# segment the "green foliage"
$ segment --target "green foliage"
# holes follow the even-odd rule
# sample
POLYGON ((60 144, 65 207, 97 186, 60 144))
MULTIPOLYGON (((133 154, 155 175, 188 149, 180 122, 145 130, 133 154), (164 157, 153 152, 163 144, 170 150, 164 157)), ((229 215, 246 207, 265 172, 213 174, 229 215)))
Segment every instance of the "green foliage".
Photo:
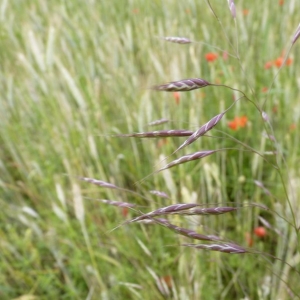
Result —
POLYGON ((211 6, 222 22, 222 28, 204 0, 175 1, 110 1, 4 0, 0 5, 0 168, 1 172, 0 185, 0 299, 149 299, 289 299, 290 293, 299 294, 299 239, 291 211, 299 219, 299 104, 299 42, 295 44, 289 56, 293 62, 277 73, 276 65, 267 70, 264 65, 287 53, 293 35, 299 22, 296 12, 300 10, 300 2, 292 0, 279 6, 278 1, 238 1, 236 28, 226 1, 211 1, 211 6), (163 117, 172 120, 158 128, 183 128, 195 130, 228 107, 241 95, 225 87, 210 87, 181 94, 177 104, 173 93, 157 93, 146 89, 153 85, 193 77, 199 77, 216 84, 223 84, 243 91, 260 108, 267 99, 264 109, 270 118, 271 128, 263 121, 260 113, 251 102, 244 99, 239 100, 215 128, 170 159, 205 149, 231 149, 218 152, 201 160, 178 166, 150 177, 142 183, 133 184, 159 168, 160 155, 169 156, 186 138, 136 140, 113 137, 114 134, 156 130, 146 124, 163 117), (172 222, 204 234, 216 234, 239 245, 248 246, 247 234, 253 238, 253 249, 273 255, 292 265, 296 270, 277 260, 259 253, 238 255, 184 248, 178 245, 192 241, 157 225, 133 224, 109 231, 124 221, 125 210, 98 202, 94 199, 107 199, 139 204, 138 212, 130 209, 127 218, 174 203, 195 202, 209 206, 230 204, 241 208, 236 213, 227 215, 183 218, 172 216, 172 222), (107 189, 76 180, 78 176, 97 178, 137 192, 150 200, 119 190, 107 189), (271 225, 265 238, 253 237, 253 229, 260 224, 259 215, 271 225), (196 42, 186 45, 169 43, 159 38, 165 36, 184 36, 196 42), (248 120, 245 127, 233 130, 227 125, 236 117, 246 116, 248 120), (149 194, 149 190, 164 190, 172 199, 161 199, 149 194), (208 62, 204 56, 211 51, 219 55, 215 62, 208 62), (273 196, 267 195, 262 188, 255 185, 254 180, 261 181, 273 196), (225 51, 233 55, 238 44, 240 59, 230 56, 223 58, 225 51), (250 202, 267 206, 270 210, 247 206, 250 202), (267 137, 266 130, 277 138, 276 144, 267 137), (270 154, 275 148, 279 155, 270 154), (167 293, 162 285, 170 286, 167 293), (277 76, 271 89, 273 77, 277 76))

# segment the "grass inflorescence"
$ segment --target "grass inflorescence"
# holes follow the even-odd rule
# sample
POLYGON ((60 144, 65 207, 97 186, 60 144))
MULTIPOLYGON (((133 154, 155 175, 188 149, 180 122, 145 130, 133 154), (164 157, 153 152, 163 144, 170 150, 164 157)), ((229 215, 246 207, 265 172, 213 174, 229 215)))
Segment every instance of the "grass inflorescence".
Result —
POLYGON ((0 134, 0 197, 1 211, 0 246, 1 252, 0 299, 299 299, 299 197, 300 193, 299 138, 299 19, 296 12, 300 9, 299 1, 231 1, 220 3, 216 0, 179 2, 139 1, 32 1, 3 0, 0 6, 1 119, 0 134))

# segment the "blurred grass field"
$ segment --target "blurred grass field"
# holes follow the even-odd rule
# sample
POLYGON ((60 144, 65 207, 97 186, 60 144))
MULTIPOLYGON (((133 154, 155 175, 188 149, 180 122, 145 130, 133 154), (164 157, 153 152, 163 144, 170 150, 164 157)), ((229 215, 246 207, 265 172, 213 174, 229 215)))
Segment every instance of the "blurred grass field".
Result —
POLYGON ((242 208, 230 215, 185 218, 173 217, 175 223, 187 226, 201 233, 216 234, 248 248, 251 237, 254 249, 274 255, 299 270, 299 233, 293 227, 291 208, 297 221, 300 217, 299 207, 300 183, 299 144, 300 92, 300 41, 296 42, 289 56, 289 65, 282 68, 270 90, 270 86, 277 71, 276 60, 286 54, 299 22, 300 2, 295 0, 236 1, 237 13, 237 32, 226 1, 211 0, 211 5, 223 24, 222 29, 205 0, 170 1, 125 0, 97 1, 35 0, 31 1, 1 0, 0 5, 0 78, 1 96, 0 123, 0 205, 0 299, 230 299, 295 299, 300 295, 299 274, 287 265, 259 254, 232 255, 184 248, 178 245, 192 241, 158 226, 131 224, 109 232, 113 228, 136 213, 101 203, 94 199, 106 199, 137 203, 143 213, 172 203, 193 202, 209 205, 230 203, 242 208), (239 100, 214 129, 180 154, 190 153, 204 149, 234 148, 148 177, 143 183, 134 184, 158 168, 161 155, 169 155, 183 142, 185 138, 139 140, 111 137, 115 134, 177 128, 195 130, 231 105, 240 94, 224 87, 210 87, 181 94, 151 92, 149 86, 190 77, 197 77, 242 90, 260 107, 267 97, 265 110, 271 121, 278 151, 283 154, 284 160, 270 154, 275 148, 265 133, 265 124, 259 112, 249 101, 239 100), (102 188, 78 180, 77 176, 97 178, 137 192, 151 200, 147 201, 134 194, 102 188), (186 45, 169 43, 159 38, 166 36, 184 36, 196 42, 186 45), (253 235, 254 228, 262 225, 259 216, 264 218, 271 226, 264 238, 253 235), (228 124, 241 115, 247 117, 247 126, 233 130, 228 124), (226 54, 235 52, 224 37, 226 33, 236 49, 237 35, 241 66, 237 59, 226 54), (167 192, 172 200, 161 199, 150 194, 149 189, 167 192), (169 123, 153 128, 146 124, 161 118, 171 119, 169 123), (266 205, 271 211, 248 207, 247 202, 266 205), (253 180, 261 181, 273 196, 266 194, 253 180), (207 53, 215 53, 219 56, 212 63, 206 60, 207 53), (261 157, 246 149, 241 143, 267 155, 261 157))

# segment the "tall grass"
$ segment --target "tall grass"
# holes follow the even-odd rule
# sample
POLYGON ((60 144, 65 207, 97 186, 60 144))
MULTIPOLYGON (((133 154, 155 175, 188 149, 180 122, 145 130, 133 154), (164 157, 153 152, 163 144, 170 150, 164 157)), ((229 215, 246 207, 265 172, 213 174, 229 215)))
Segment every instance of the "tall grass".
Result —
POLYGON ((265 70, 264 65, 287 52, 298 25, 297 12, 300 8, 298 1, 290 0, 281 5, 275 1, 236 1, 236 23, 226 2, 210 1, 211 6, 221 22, 221 27, 206 1, 75 1, 28 1, 4 0, 0 5, 1 124, 0 129, 0 187, 1 218, 0 237, 1 256, 0 299, 11 299, 19 297, 46 299, 291 299, 300 294, 299 281, 298 219, 299 169, 299 43, 295 43, 289 58, 293 59, 290 66, 283 67, 270 88, 271 84, 279 69, 275 66, 265 70), (163 171, 148 178, 142 183, 137 182, 154 171, 164 167, 158 163, 183 144, 187 137, 141 140, 120 138, 115 135, 179 128, 194 132, 230 106, 242 94, 224 87, 207 87, 178 95, 149 91, 150 86, 195 77, 243 91, 252 102, 241 99, 229 110, 212 130, 172 156, 170 160, 198 151, 224 149, 204 158, 163 171), (212 209, 217 206, 238 208, 234 212, 213 216, 187 216, 175 215, 167 221, 150 216, 149 223, 132 223, 110 232, 116 226, 141 215, 177 203, 196 203, 202 209, 212 209), (231 245, 237 245, 252 253, 235 255, 179 246, 184 244, 189 246, 194 242, 185 235, 217 236, 231 245), (111 189, 78 181, 78 176, 98 179, 121 188, 111 189), (234 131, 228 126, 235 118, 247 115, 248 123, 234 131), (190 44, 173 44, 162 37, 189 37, 190 44), (270 225, 264 238, 253 235, 254 227, 270 225), (170 121, 153 128, 146 125, 161 118, 170 121), (219 55, 213 63, 204 58, 209 51, 219 55), (112 206, 110 201, 133 204, 137 206, 112 206), (270 121, 266 122, 257 108, 264 105, 263 109, 270 121), (283 259, 266 258, 261 252, 283 259))

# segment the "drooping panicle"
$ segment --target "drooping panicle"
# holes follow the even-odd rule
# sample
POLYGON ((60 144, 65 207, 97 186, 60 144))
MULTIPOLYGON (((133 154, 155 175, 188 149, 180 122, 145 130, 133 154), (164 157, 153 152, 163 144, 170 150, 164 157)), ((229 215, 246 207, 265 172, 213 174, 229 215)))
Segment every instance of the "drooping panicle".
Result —
POLYGON ((189 79, 185 79, 177 81, 175 81, 160 85, 155 85, 151 87, 152 90, 163 91, 171 92, 176 91, 181 92, 186 91, 190 91, 196 89, 202 88, 207 86, 211 84, 210 83, 203 79, 199 78, 191 78, 189 79))
POLYGON ((163 215, 217 215, 227 213, 234 211, 238 210, 237 209, 236 207, 216 207, 206 208, 200 207, 200 205, 199 204, 191 203, 176 203, 178 204, 174 204, 160 208, 156 210, 146 213, 131 220, 129 221, 132 222, 136 222, 145 219, 152 218, 163 215))

